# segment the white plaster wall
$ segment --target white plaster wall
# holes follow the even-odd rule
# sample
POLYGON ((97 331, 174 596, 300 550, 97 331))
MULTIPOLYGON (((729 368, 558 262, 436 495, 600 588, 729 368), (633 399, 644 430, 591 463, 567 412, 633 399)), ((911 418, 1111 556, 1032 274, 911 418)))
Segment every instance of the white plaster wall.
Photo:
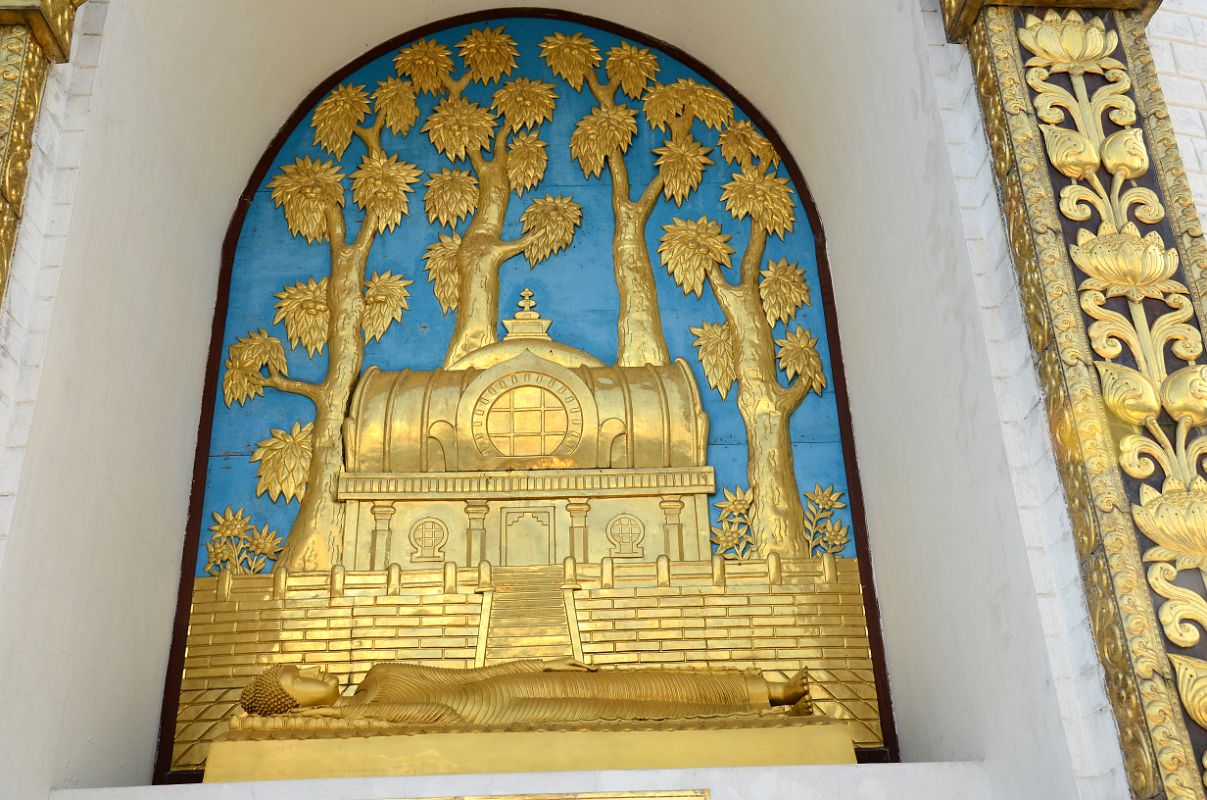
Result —
MULTIPOLYGON (((480 0, 360 0, 335 4, 326 0, 112 0, 62 262, 62 274, 0 582, 0 683, 22 689, 0 695, 0 796, 44 797, 49 787, 138 784, 149 778, 170 628, 220 245, 237 194, 271 136, 300 99, 325 76, 372 45, 423 22, 491 5, 480 0)), ((992 798, 1064 798, 1085 792, 1066 726, 1068 698, 1054 687, 1068 658, 1064 636, 1047 636, 1002 426, 977 284, 970 259, 920 12, 915 0, 767 0, 736 8, 727 0, 593 0, 569 6, 647 31, 701 58, 749 96, 776 125, 804 170, 826 227, 902 752, 907 761, 982 760, 992 798)), ((900 798, 937 796, 902 781, 900 798)))
POLYGON ((1201 218, 1207 219, 1207 0, 1165 0, 1149 24, 1149 37, 1153 53, 1187 173, 1201 218))

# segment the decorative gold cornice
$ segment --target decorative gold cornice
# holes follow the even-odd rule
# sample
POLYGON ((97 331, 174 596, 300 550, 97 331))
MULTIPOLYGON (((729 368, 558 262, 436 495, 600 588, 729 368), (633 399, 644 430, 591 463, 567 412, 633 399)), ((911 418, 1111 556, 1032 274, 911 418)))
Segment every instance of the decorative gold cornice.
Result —
POLYGON ((1207 727, 1207 664, 1199 630, 1207 628, 1207 603, 1193 577, 1207 571, 1207 490, 1202 463, 1207 450, 1207 368, 1196 365, 1203 355, 1202 321, 1207 319, 1207 252, 1145 36, 1144 9, 1087 12, 1066 8, 1034 14, 1003 6, 981 7, 968 40, 1027 320, 1045 394, 1057 463, 1069 506, 1093 631, 1118 729, 1132 797, 1204 800, 1203 778, 1190 730, 1207 727))
POLYGON ((948 40, 952 42, 964 41, 969 35, 982 10, 991 6, 1024 6, 1032 8, 1068 8, 1137 10, 1144 21, 1148 20, 1160 4, 1162 0, 1067 0, 1060 2, 1053 0, 940 0, 948 40))
POLYGON ((30 29, 34 39, 50 61, 60 63, 67 61, 70 51, 71 34, 76 10, 86 0, 0 0, 0 25, 20 25, 30 29))

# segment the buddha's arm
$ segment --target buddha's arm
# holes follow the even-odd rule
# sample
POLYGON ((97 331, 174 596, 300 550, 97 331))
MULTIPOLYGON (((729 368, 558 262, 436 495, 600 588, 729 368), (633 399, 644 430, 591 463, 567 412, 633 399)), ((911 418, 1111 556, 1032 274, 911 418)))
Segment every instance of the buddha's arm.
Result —
POLYGON ((338 716, 345 718, 365 718, 397 723, 452 723, 465 721, 456 711, 448 706, 437 703, 409 703, 373 702, 338 707, 338 716))

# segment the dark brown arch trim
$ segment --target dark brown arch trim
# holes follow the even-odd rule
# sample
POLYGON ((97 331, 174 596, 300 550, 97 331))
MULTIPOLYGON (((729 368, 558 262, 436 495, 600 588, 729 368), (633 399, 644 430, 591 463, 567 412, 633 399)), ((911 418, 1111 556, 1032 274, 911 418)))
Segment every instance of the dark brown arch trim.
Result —
POLYGON ((841 437, 844 451, 850 504, 873 661, 884 747, 856 751, 860 763, 893 762, 900 760, 883 651, 883 641, 868 544, 862 494, 850 416, 839 333, 822 222, 802 172, 775 127, 740 91, 710 68, 676 46, 630 28, 600 18, 553 9, 522 7, 505 7, 444 18, 410 30, 375 47, 331 74, 303 99, 270 142, 239 197, 222 245, 221 263, 200 419, 171 648, 165 683, 153 783, 199 783, 201 772, 170 770, 199 535, 203 514, 204 489, 219 367, 221 362, 231 276, 236 246, 252 199, 271 167, 278 150, 315 104, 337 83, 374 60, 414 40, 456 26, 508 17, 525 17, 551 19, 592 26, 658 49, 680 61, 726 92, 774 144, 798 192, 814 237, 821 293, 823 298, 841 437))

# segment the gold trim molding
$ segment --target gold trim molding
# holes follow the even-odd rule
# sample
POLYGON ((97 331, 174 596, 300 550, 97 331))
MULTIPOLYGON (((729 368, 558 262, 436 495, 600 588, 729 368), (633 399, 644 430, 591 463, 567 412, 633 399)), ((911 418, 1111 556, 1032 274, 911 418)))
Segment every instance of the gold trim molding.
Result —
MULTIPOLYGON (((1118 728, 1132 797, 1204 799, 1204 777, 1192 730, 1207 731, 1207 651, 1198 641, 1207 627, 1207 480, 1203 473, 1207 444, 1207 367, 1203 362, 1202 322, 1207 319, 1207 251, 1143 28, 1156 3, 1087 2, 1079 9, 1026 9, 969 3, 979 7, 968 40, 1030 336, 1045 394, 1057 462, 1070 510, 1095 641, 1118 728)), ((944 5, 954 13, 965 7, 955 2, 944 5)))
POLYGON ((1127 10, 1137 10, 1145 23, 1160 5, 1161 0, 1080 0, 1074 3, 1048 0, 940 0, 946 34, 949 41, 956 42, 965 41, 983 10, 991 6, 1023 6, 1031 8, 1061 8, 1073 6, 1084 9, 1127 10))

